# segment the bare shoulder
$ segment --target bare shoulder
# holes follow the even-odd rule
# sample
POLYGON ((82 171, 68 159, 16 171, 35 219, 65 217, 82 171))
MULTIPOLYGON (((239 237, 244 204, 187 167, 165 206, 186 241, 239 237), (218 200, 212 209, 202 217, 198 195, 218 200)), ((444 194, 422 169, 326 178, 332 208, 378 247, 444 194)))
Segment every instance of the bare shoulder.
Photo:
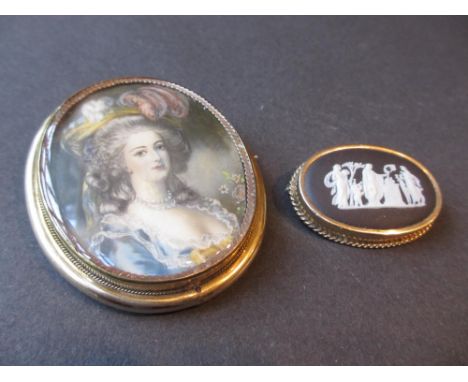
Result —
POLYGON ((221 221, 213 216, 205 212, 195 209, 181 206, 175 209, 177 213, 180 217, 185 219, 187 223, 197 225, 210 233, 215 233, 224 232, 228 231, 228 227, 221 221))

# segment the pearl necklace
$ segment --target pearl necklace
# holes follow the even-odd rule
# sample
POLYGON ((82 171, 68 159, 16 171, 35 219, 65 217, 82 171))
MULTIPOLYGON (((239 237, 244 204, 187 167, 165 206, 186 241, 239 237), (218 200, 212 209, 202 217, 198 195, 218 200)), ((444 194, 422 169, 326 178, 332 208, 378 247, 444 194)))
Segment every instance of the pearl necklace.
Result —
POLYGON ((176 205, 176 202, 171 192, 169 191, 168 190, 166 195, 161 201, 157 202, 150 202, 140 198, 136 195, 135 201, 140 204, 144 205, 146 207, 156 210, 163 210, 167 209, 172 208, 176 205))

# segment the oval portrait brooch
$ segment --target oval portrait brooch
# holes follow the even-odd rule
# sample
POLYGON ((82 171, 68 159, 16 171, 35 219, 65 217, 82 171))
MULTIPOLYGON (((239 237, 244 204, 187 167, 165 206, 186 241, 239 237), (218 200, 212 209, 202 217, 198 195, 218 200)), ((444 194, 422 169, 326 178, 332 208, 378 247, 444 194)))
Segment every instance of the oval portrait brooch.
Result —
POLYGON ((33 230, 45 254, 56 269, 71 283, 90 296, 111 306, 137 312, 151 313, 172 311, 199 304, 220 292, 235 281, 250 264, 260 246, 265 224, 265 190, 258 167, 236 131, 222 114, 200 96, 178 85, 152 78, 124 78, 101 82, 80 91, 63 103, 44 123, 37 134, 31 147, 26 170, 26 199, 33 230))

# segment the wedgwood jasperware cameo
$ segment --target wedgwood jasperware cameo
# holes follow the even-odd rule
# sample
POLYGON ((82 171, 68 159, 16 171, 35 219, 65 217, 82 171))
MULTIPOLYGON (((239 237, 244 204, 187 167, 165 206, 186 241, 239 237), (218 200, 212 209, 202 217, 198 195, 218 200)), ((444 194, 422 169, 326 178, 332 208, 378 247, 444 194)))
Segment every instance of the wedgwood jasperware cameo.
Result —
POLYGON ((358 247, 371 248, 383 248, 407 243, 417 239, 429 230, 440 213, 442 202, 441 192, 435 179, 428 169, 412 157, 388 148, 368 145, 349 145, 333 147, 323 150, 312 156, 297 169, 290 182, 289 191, 292 203, 299 217, 313 230, 333 241, 358 247))

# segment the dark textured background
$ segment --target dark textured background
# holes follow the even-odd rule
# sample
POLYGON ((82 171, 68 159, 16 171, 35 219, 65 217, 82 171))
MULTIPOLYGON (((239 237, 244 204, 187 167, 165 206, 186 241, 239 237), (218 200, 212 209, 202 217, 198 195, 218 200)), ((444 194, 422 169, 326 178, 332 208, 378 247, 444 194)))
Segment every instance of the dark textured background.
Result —
POLYGON ((0 18, 0 104, 2 147, 0 154, 1 193, 0 198, 0 364, 468 364, 468 263, 467 226, 468 152, 468 18, 452 18, 284 18, 142 17, 138 18, 0 18), (96 81, 124 75, 154 76, 181 84, 204 96, 224 113, 259 159, 268 191, 268 222, 263 247, 249 269, 235 285, 205 305, 177 313, 157 316, 143 316, 119 312, 93 301, 64 281, 43 256, 28 223, 23 194, 23 169, 29 144, 42 120, 71 93, 96 81), (382 144, 410 154, 425 164, 439 180, 444 196, 444 210, 432 231, 421 240, 399 248, 382 250, 361 250, 334 244, 312 233, 295 218, 284 189, 295 167, 320 148, 347 143, 382 144))

